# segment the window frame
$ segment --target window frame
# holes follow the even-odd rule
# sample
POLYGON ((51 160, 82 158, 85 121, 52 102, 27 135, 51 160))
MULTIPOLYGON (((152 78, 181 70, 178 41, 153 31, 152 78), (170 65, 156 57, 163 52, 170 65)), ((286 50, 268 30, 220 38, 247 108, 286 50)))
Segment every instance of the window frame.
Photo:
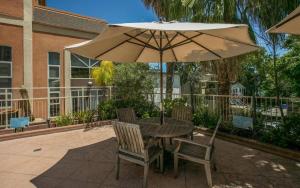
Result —
POLYGON ((47 56, 47 77, 48 95, 48 117, 56 117, 60 115, 61 106, 60 105, 61 102, 60 97, 61 91, 60 93, 61 77, 61 54, 60 52, 48 51, 47 56), (54 65, 50 64, 50 53, 55 53, 59 54, 59 63, 58 65, 54 65), (50 67, 57 67, 59 72, 58 77, 50 77, 50 67), (51 80, 58 80, 59 84, 59 86, 57 87, 50 87, 49 82, 51 80), (51 111, 52 107, 54 108, 58 108, 56 113, 52 114, 51 111), (51 97, 51 94, 58 94, 58 97, 51 97), (57 102, 52 102, 53 99, 57 99, 59 101, 57 102), (56 90, 57 89, 59 90, 56 90))
POLYGON ((76 54, 72 53, 71 54, 71 61, 70 65, 71 75, 71 79, 75 79, 73 80, 80 79, 85 79, 89 80, 92 79, 91 74, 92 69, 94 68, 96 64, 100 64, 100 61, 99 60, 95 60, 88 58, 87 57, 88 61, 88 64, 79 58, 81 57, 76 54), (72 68, 88 69, 88 74, 89 72, 88 78, 80 77, 73 77, 72 72, 72 68), (76 65, 72 65, 72 56, 73 56, 79 60, 85 67, 76 65), (96 62, 93 62, 94 61, 96 62))
POLYGON ((8 97, 3 100, 5 101, 1 101, 1 105, 3 102, 6 103, 6 106, 4 106, 0 105, 0 109, 8 109, 12 107, 12 91, 11 89, 13 85, 13 52, 13 48, 10 46, 4 45, 0 45, 0 47, 8 47, 10 49, 10 53, 11 61, 8 61, 0 60, 0 64, 9 64, 10 66, 10 76, 1 76, 0 74, 0 79, 10 79, 10 87, 6 88, 0 88, 0 95, 6 97, 8 97))

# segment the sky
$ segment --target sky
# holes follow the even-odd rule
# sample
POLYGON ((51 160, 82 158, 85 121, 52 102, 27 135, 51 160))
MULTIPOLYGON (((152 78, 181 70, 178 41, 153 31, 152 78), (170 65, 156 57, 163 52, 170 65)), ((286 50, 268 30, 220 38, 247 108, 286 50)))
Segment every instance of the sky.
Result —
POLYGON ((106 20, 109 23, 113 23, 136 22, 143 22, 156 21, 158 20, 155 14, 151 9, 147 9, 143 4, 142 0, 47 0, 47 6, 83 15, 97 18, 106 20))

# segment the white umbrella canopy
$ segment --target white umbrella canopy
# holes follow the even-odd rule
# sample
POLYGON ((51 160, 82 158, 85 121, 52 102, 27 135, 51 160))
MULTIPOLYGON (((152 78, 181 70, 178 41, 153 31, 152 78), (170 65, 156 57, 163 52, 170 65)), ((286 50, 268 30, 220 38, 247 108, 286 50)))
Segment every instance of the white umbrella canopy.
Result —
MULTIPOLYGON (((258 47, 254 44, 250 38, 247 25, 237 24, 217 24, 195 23, 163 22, 151 22, 149 23, 134 23, 116 24, 108 25, 107 28, 94 39, 92 40, 66 47, 67 50, 80 55, 94 59, 103 60, 107 60, 124 63, 137 62, 151 63, 156 62, 160 62, 160 68, 163 62, 198 62, 203 61, 218 60, 236 56, 258 50, 258 47)), ((163 123, 163 90, 162 67, 160 75, 161 115, 161 123, 163 123)))
POLYGON ((270 28, 267 32, 272 33, 285 33, 297 35, 300 35, 300 6, 296 9, 290 14, 280 22, 274 26, 270 28))
POLYGON ((251 40, 248 33, 248 25, 224 24, 183 23, 176 22, 172 23, 168 22, 152 22, 150 23, 136 23, 116 24, 110 25, 97 37, 93 40, 66 47, 70 51, 77 54, 95 59, 104 60, 108 60, 116 62, 196 62, 222 59, 240 55, 259 49, 251 40), (159 57, 162 51, 162 59, 159 57))

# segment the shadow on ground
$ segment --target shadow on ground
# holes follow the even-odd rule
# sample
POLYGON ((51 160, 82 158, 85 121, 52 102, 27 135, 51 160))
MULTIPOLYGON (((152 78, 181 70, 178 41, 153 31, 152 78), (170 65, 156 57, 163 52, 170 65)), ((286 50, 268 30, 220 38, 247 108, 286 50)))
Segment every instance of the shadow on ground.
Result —
MULTIPOLYGON (((42 173, 34 177, 31 181, 37 188, 54 187, 111 187, 118 187, 129 188, 142 187, 143 167, 125 161, 121 161, 120 177, 119 181, 115 180, 115 154, 116 142, 115 138, 110 138, 99 142, 70 150, 55 164, 42 173)), ((252 149, 220 140, 216 140, 215 154, 217 171, 212 173, 214 187, 300 187, 300 164, 296 162, 252 149)), ((173 178, 173 169, 169 167, 163 175, 152 167, 149 175, 149 187, 164 188, 184 188, 207 187, 205 172, 203 167, 192 163, 181 162, 179 170, 180 173, 177 179, 173 178)), ((208 138, 201 136, 195 136, 196 142, 206 142, 208 138)), ((89 130, 83 134, 89 134, 89 132, 97 131, 101 134, 100 130, 89 130)))

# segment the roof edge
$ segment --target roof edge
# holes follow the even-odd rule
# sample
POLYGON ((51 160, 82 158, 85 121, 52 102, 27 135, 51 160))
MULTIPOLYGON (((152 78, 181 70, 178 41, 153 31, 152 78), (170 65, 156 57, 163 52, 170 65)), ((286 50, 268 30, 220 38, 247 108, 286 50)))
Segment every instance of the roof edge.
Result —
POLYGON ((106 24, 108 24, 108 22, 102 19, 95 18, 93 17, 85 16, 78 14, 66 11, 53 8, 39 5, 34 5, 34 8, 46 10, 58 13, 67 15, 79 18, 88 20, 92 20, 100 22, 106 24))

